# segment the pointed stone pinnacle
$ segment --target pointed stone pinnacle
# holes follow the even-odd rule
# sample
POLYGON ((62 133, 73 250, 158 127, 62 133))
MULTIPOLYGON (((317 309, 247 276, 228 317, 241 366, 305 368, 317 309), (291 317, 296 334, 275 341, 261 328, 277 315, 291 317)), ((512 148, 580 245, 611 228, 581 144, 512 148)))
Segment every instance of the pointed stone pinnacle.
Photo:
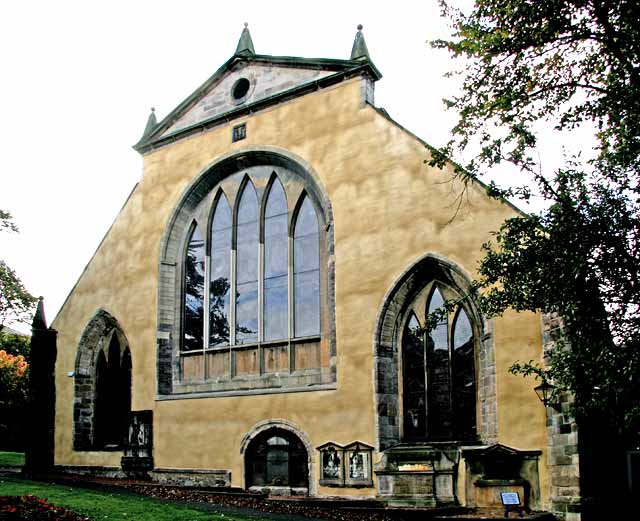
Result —
POLYGON ((237 55, 241 54, 246 55, 251 55, 255 54, 255 52, 251 36, 248 27, 248 23, 244 22, 244 28, 239 39, 235 54, 237 55))
POLYGON ((369 59, 368 49, 362 31, 363 27, 362 24, 358 24, 357 28, 357 32, 354 41, 352 49, 350 58, 351 60, 362 59, 369 59))
POLYGON ((32 324, 32 329, 34 330, 38 329, 43 330, 47 329, 46 317, 45 317, 43 300, 44 300, 42 296, 39 296, 38 302, 36 310, 32 324))

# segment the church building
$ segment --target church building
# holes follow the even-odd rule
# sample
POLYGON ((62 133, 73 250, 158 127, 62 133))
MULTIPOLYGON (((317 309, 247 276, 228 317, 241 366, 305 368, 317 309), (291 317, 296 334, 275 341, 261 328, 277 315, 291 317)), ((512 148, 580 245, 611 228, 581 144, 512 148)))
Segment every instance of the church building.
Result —
POLYGON ((375 498, 390 506, 500 506, 500 493, 517 493, 521 506, 547 511, 562 492, 553 477, 571 475, 578 458, 559 459, 559 453, 574 442, 570 432, 555 436, 560 414, 546 409, 534 392, 535 381, 508 373, 514 361, 543 360, 543 332, 554 326, 553 317, 511 312, 492 318, 481 315, 470 288, 486 243, 504 220, 519 213, 512 205, 489 198, 480 182, 461 183, 450 164, 441 169, 428 165, 431 148, 374 104, 375 85, 382 75, 370 58, 360 25, 348 59, 286 57, 257 54, 246 26, 233 56, 160 122, 152 111, 141 139, 134 147, 141 155, 144 172, 51 326, 57 331, 55 465, 64 471, 115 474, 144 472, 152 481, 238 488, 288 496, 375 498), (426 317, 440 308, 436 323, 426 317))

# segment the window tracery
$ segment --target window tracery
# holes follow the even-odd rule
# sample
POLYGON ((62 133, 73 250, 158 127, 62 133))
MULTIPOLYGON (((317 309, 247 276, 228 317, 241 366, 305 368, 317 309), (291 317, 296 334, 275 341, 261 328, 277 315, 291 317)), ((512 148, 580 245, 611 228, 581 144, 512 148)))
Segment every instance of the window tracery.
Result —
POLYGON ((404 438, 408 440, 428 439, 433 440, 470 440, 476 437, 476 400, 475 345, 473 328, 467 312, 461 304, 454 311, 431 315, 445 308, 445 300, 458 298, 452 290, 434 282, 425 288, 410 307, 406 317, 402 337, 404 438), (421 327, 417 317, 425 298, 423 315, 425 323, 429 315, 436 317, 436 322, 430 332, 421 327))
POLYGON ((284 168, 253 167, 238 171, 220 180, 191 213, 192 226, 185 239, 181 264, 181 328, 177 352, 179 372, 176 384, 180 392, 249 390, 276 386, 284 389, 333 382, 336 378, 330 367, 332 355, 329 336, 323 332, 329 321, 322 318, 326 311, 327 273, 320 268, 326 260, 326 237, 321 224, 324 218, 316 200, 311 196, 303 179, 284 168))

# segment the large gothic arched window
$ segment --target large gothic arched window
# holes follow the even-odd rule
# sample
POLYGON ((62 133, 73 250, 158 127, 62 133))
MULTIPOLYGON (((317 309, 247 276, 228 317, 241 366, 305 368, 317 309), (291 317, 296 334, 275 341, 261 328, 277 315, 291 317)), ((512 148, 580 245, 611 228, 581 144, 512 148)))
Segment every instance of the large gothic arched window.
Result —
POLYGON ((191 227, 184 238, 181 268, 181 335, 178 352, 180 370, 177 385, 188 385, 187 391, 199 390, 226 391, 239 388, 284 387, 282 378, 288 378, 293 386, 307 386, 315 378, 320 383, 332 381, 334 377, 330 370, 330 336, 323 331, 324 300, 326 296, 327 273, 321 269, 326 260, 322 210, 299 176, 284 168, 254 167, 233 174, 221 180, 191 214, 191 227))
POLYGON ((445 300, 455 300, 457 296, 452 291, 434 282, 424 289, 412 305, 406 317, 402 335, 404 438, 408 440, 468 440, 476 438, 476 396, 475 347, 473 328, 467 312, 462 305, 455 306, 453 312, 445 311, 445 300), (430 330, 419 324, 418 313, 425 324, 430 316, 430 330), (443 296, 443 292, 449 293, 448 297, 443 296))

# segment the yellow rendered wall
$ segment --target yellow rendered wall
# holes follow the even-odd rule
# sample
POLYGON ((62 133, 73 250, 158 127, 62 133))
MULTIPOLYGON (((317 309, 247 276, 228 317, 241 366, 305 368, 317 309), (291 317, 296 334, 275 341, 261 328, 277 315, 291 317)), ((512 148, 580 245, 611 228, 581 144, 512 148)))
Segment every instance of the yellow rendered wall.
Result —
MULTIPOLYGON (((256 423, 269 419, 285 419, 299 425, 315 447, 329 441, 345 444, 357 440, 376 446, 373 370, 373 342, 377 316, 385 295, 396 279, 424 254, 432 252, 452 260, 473 276, 482 254, 480 246, 514 209, 486 197, 480 185, 470 185, 462 206, 453 219, 461 186, 452 180, 453 169, 437 170, 425 165, 429 153, 417 139, 361 102, 361 79, 354 79, 247 117, 247 139, 231 144, 231 127, 242 119, 145 154, 142 180, 75 287, 52 326, 58 330, 56 464, 119 465, 120 453, 78 452, 72 451, 73 381, 66 373, 73 370, 77 345, 85 326, 100 307, 118 319, 131 346, 133 369, 133 408, 154 410, 154 458, 157 467, 231 469, 233 486, 243 486, 243 466, 239 443, 256 423), (159 246, 169 218, 185 188, 220 157, 237 150, 265 147, 277 147, 301 158, 316 172, 333 206, 335 234, 337 361, 337 390, 248 396, 156 401, 156 311, 159 246)), ((543 449, 546 445, 544 409, 534 395, 532 381, 507 374, 513 360, 539 359, 541 349, 539 316, 508 313, 493 320, 497 371, 499 442, 521 449, 543 449)), ((374 495, 375 489, 317 488, 320 494, 374 495)), ((544 458, 540 461, 541 491, 547 490, 544 458)), ((317 483, 317 454, 314 477, 317 483)))

